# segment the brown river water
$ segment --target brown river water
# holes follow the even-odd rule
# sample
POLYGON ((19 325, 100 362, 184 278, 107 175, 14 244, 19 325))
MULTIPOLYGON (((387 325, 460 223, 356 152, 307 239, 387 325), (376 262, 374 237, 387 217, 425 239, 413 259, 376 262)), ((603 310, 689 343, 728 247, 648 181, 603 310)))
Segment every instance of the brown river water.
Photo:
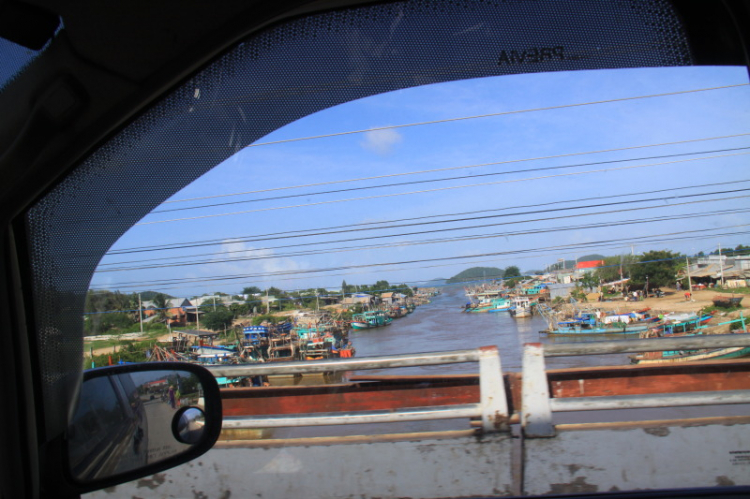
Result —
MULTIPOLYGON (((623 339, 623 335, 599 335, 584 338, 566 337, 548 337, 538 332, 547 329, 546 321, 538 315, 528 318, 514 318, 507 312, 485 313, 467 313, 462 311, 467 299, 461 286, 442 287, 442 293, 434 297, 431 303, 417 307, 411 315, 395 320, 388 327, 352 332, 350 337, 359 357, 469 349, 485 346, 496 345, 500 352, 503 371, 521 371, 523 344, 533 342, 549 343, 554 342, 599 341, 614 339, 623 339)), ((629 357, 625 354, 579 357, 557 357, 548 359, 547 368, 558 368, 629 364, 629 357)), ((478 371, 476 364, 459 364, 442 366, 429 366, 417 368, 392 370, 388 374, 406 373, 413 374, 469 373, 478 371)), ((638 338, 637 334, 628 337, 638 338)))

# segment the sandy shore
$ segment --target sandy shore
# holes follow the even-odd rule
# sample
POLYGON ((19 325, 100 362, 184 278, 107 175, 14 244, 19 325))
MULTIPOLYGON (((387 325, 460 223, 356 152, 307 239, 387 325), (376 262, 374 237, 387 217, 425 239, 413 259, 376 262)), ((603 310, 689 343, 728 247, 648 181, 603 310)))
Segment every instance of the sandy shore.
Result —
MULTIPOLYGON (((698 290, 693 292, 692 301, 686 301, 683 291, 678 291, 674 289, 662 288, 666 295, 661 298, 648 298, 642 301, 635 302, 620 300, 616 301, 598 302, 589 302, 583 305, 599 308, 605 310, 613 310, 622 313, 630 312, 649 307, 652 311, 661 313, 678 312, 697 312, 705 307, 713 305, 713 298, 718 295, 732 296, 731 293, 720 293, 712 289, 698 290)), ((750 306, 750 298, 745 298, 742 303, 743 308, 750 306)), ((733 315, 738 315, 739 311, 730 314, 733 315)))

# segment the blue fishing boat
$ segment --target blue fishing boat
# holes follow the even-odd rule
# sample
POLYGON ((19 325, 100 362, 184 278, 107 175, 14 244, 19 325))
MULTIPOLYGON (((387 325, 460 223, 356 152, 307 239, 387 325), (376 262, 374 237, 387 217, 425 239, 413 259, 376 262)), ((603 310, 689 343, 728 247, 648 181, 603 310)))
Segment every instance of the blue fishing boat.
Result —
POLYGON ((504 297, 500 297, 489 300, 486 300, 479 303, 467 303, 463 310, 464 312, 475 313, 502 312, 510 311, 513 306, 512 301, 508 298, 504 297))
POLYGON ((670 314, 663 317, 661 324, 656 326, 661 335, 666 336, 691 332, 699 328, 710 320, 713 316, 709 314, 698 315, 696 314, 670 314))
POLYGON ((639 319, 635 318, 631 321, 629 317, 622 317, 618 316, 616 320, 612 320, 605 322, 598 317, 596 313, 588 312, 584 312, 567 321, 561 321, 554 324, 548 331, 542 332, 551 335, 592 335, 615 334, 638 334, 648 330, 658 318, 646 317, 639 319))
POLYGON ((352 315, 351 327, 356 330, 362 330, 388 326, 393 320, 383 311, 378 310, 374 311, 369 311, 352 315))

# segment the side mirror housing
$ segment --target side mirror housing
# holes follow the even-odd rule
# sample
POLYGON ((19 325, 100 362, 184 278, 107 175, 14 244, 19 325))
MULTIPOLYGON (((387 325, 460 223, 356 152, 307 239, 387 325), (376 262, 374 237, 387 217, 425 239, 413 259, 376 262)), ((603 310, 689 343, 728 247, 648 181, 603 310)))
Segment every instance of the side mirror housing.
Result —
POLYGON ((64 457, 66 481, 79 493, 116 485, 171 468, 200 456, 213 446, 220 434, 222 422, 222 411, 218 385, 213 375, 204 368, 193 364, 173 362, 129 364, 95 369, 84 372, 83 383, 77 408, 71 421, 61 449, 64 457))

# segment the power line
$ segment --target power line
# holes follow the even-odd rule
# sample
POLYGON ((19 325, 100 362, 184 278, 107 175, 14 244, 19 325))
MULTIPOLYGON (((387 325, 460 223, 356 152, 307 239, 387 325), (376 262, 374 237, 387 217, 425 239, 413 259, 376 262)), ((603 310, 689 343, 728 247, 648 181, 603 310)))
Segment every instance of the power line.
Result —
MULTIPOLYGON (((646 191, 573 199, 498 208, 492 208, 462 212, 456 212, 371 222, 365 222, 334 226, 282 231, 249 236, 191 241, 180 243, 140 246, 108 251, 107 256, 144 252, 180 249, 246 242, 316 236, 347 232, 358 227, 368 227, 372 230, 390 228, 390 226, 382 225, 454 216, 462 216, 526 208, 536 208, 576 202, 601 200, 640 195, 661 194, 681 190, 711 187, 750 182, 749 179, 711 183, 660 189, 646 191), (370 227, 380 225, 382 227, 370 227)), ((171 259, 175 257, 164 257, 160 259, 171 259)), ((192 256, 206 256, 214 253, 192 256)))
MULTIPOLYGON (((199 261, 157 264, 99 270, 101 273, 179 267, 185 266, 204 265, 296 257, 386 248, 452 242, 461 242, 484 239, 525 235, 531 235, 572 230, 582 230, 638 224, 680 220, 710 216, 744 213, 750 212, 749 208, 745 209, 726 210, 703 213, 695 213, 676 216, 654 217, 650 219, 639 219, 616 222, 603 222, 585 225, 534 229, 507 233, 460 236, 435 240, 396 242, 387 244, 314 250, 291 253, 284 253, 262 256, 255 256, 239 258, 230 258, 218 260, 203 260, 199 261)), ((551 220, 571 217, 555 217, 548 219, 534 220, 539 221, 551 220)), ((360 239, 348 239, 334 242, 352 242, 360 239)), ((525 221, 492 225, 507 225, 515 223, 527 223, 525 221)), ((430 232, 438 232, 462 229, 444 229, 439 231, 427 231, 430 232)), ((255 251, 266 251, 273 248, 263 248, 255 251)), ((617 212, 606 212, 609 213, 619 213, 632 210, 622 210, 617 212)), ((378 238, 387 238, 396 236, 378 236, 378 238)), ((724 201, 723 198, 711 201, 724 201)), ((587 214, 573 216, 589 216, 587 214)))
MULTIPOLYGON (((662 159, 688 155, 711 154, 722 152, 737 151, 750 149, 749 147, 743 147, 694 152, 678 153, 627 159, 612 160, 566 165, 542 167, 527 169, 457 176, 444 178, 417 180, 405 182, 356 187, 308 193, 291 194, 280 196, 235 201, 152 211, 151 214, 174 212, 250 203, 314 196, 383 188, 451 181, 495 176, 573 168, 605 164, 610 164, 657 159, 662 159)), ((486 166, 484 165, 471 165, 464 168, 471 168, 479 166, 486 166)))
POLYGON ((426 121, 356 130, 311 136, 301 137, 264 142, 248 145, 243 148, 249 148, 328 138, 371 132, 447 123, 470 120, 546 111, 564 109, 620 102, 625 102, 646 99, 689 94, 748 86, 748 83, 730 85, 655 94, 610 99, 580 103, 568 104, 502 112, 426 121))
MULTIPOLYGON (((576 246, 568 246, 564 249, 571 251, 585 249, 589 250, 598 249, 630 249, 632 243, 637 240, 639 245, 658 243, 662 242, 691 241, 750 234, 750 231, 715 234, 705 234, 706 231, 716 230, 720 228, 709 228, 690 232, 699 232, 703 234, 686 237, 676 237, 676 234, 666 234, 663 239, 650 239, 657 236, 647 236, 610 243, 583 243, 576 246)), ((196 289, 213 287, 213 283, 200 285, 199 282, 183 284, 174 284, 166 286, 162 286, 160 281, 144 282, 144 285, 128 286, 134 288, 156 284, 160 289, 172 290, 177 289, 196 289)), ((378 272, 400 272, 407 270, 453 267, 457 263, 446 263, 442 264, 424 265, 418 267, 383 269, 378 272)), ((344 277, 372 272, 368 270, 350 269, 345 271, 321 276, 326 278, 335 277, 344 277)), ((514 261, 532 258, 537 258, 546 254, 559 254, 559 248, 554 248, 540 254, 532 254, 527 256, 509 255, 514 257, 514 261)), ((489 263, 497 263, 497 258, 474 260, 463 262, 463 265, 489 263)), ((293 281, 311 278, 307 276, 303 277, 284 277, 276 278, 275 281, 293 281)))
MULTIPOLYGON (((364 228, 332 231, 323 235, 409 227, 449 223, 465 222, 469 221, 530 215, 613 206, 656 201, 662 202, 664 198, 651 198, 599 204, 552 209, 534 210, 524 212, 497 214, 446 220, 394 225, 384 227, 364 228)), ((542 218, 530 220, 526 219, 521 221, 448 228, 426 231, 375 236, 367 236, 371 239, 389 238, 460 230, 467 230, 519 223, 527 223, 554 220, 565 218, 600 215, 657 208, 663 208, 663 205, 642 207, 625 210, 592 212, 570 215, 563 217, 542 218)), ((258 257, 216 260, 206 260, 195 262, 184 262, 161 265, 155 265, 136 267, 129 267, 114 269, 101 269, 110 266, 136 262, 117 262, 100 264, 100 272, 130 269, 171 267, 185 265, 221 263, 254 259, 278 258, 286 255, 274 255, 267 257, 258 257)), ((361 238, 313 242, 226 252, 220 254, 242 252, 256 252, 297 247, 357 241, 361 238)), ((702 196, 747 192, 750 188, 715 192, 691 194, 676 196, 671 199, 703 197, 702 196)), ((707 200, 694 201, 690 204, 709 202, 722 201, 735 198, 722 198, 707 200)), ((163 260, 164 258, 142 259, 137 262, 143 262, 163 260)), ((680 206, 688 203, 671 203, 670 206, 680 206)), ((191 255, 179 258, 187 258, 204 255, 191 255)), ((394 244, 403 245, 410 244, 401 242, 394 244)), ((321 250, 325 252, 331 250, 321 250)))
POLYGON ((519 179, 507 180, 446 187, 399 193, 368 196, 363 197, 324 201, 288 206, 266 208, 236 212, 207 215, 138 223, 134 226, 141 226, 211 218, 252 213, 316 206, 327 204, 403 196, 474 187, 525 182, 531 181, 608 172, 619 171, 668 165, 680 163, 745 155, 750 153, 739 153, 671 161, 667 162, 628 166, 576 172, 572 172, 519 179))
MULTIPOLYGON (((186 283, 208 281, 229 281, 252 278, 284 276, 292 274, 308 275, 330 271, 336 271, 352 269, 375 268, 418 263, 450 261, 493 256, 505 256, 513 254, 533 253, 548 250, 555 250, 568 249, 588 246, 595 243, 577 243, 568 245, 562 245, 540 248, 486 253, 471 255, 440 257, 416 260, 409 260, 398 262, 376 263, 343 266, 320 269, 298 269, 243 275, 198 277, 163 279, 157 282, 167 284, 186 283)), ((716 230, 728 228, 746 227, 749 225, 737 225, 712 229, 701 229, 650 236, 645 236, 626 239, 619 239, 604 241, 609 243, 626 241, 634 241, 650 237, 660 237, 694 233, 704 233, 708 230, 716 230)), ((149 283, 153 281, 132 281, 116 284, 122 287, 140 287, 145 283, 149 283)))
MULTIPOLYGON (((559 250, 578 251, 585 249, 589 250, 598 249, 629 248, 632 241, 640 240, 636 238, 628 241, 610 241, 589 243, 531 250, 524 250, 528 253, 537 253, 522 257, 523 251, 514 252, 498 255, 491 259, 463 261, 463 265, 483 263, 491 263, 497 261, 497 256, 507 257, 514 256, 514 261, 527 258, 536 258, 543 255, 558 254, 559 250)), ((166 285, 161 281, 146 282, 129 285, 113 284, 125 288, 135 288, 156 285, 161 289, 184 289, 189 285, 193 290, 196 284, 206 281, 222 281, 238 279, 262 279, 269 276, 250 275, 228 278, 210 278, 183 283, 174 283, 166 285)), ((709 235, 703 230, 703 234, 690 237, 676 238, 671 234, 667 239, 648 241, 641 241, 637 244, 688 240, 714 239, 718 237, 742 235, 750 234, 748 231, 709 235)), ((411 265, 405 268, 380 268, 377 272, 401 272, 408 270, 438 268, 455 266, 456 262, 442 264, 422 265, 415 267, 411 265)), ((371 273, 371 270, 355 267, 353 268, 345 268, 319 277, 351 276, 357 274, 371 273)), ((291 281, 309 279, 311 276, 282 277, 273 276, 275 281, 291 281)), ((215 284, 211 283, 197 286, 207 288, 215 284)), ((330 268, 320 272, 333 272, 330 268)))
POLYGON ((397 177, 465 169, 516 163, 537 161, 595 154, 607 153, 666 146, 742 137, 750 135, 750 133, 739 134, 669 142, 590 151, 570 153, 528 158, 509 160, 472 165, 464 165, 417 171, 396 173, 351 179, 347 179, 289 186, 271 188, 235 193, 231 193, 166 201, 162 204, 197 201, 277 191, 321 186, 397 177))

